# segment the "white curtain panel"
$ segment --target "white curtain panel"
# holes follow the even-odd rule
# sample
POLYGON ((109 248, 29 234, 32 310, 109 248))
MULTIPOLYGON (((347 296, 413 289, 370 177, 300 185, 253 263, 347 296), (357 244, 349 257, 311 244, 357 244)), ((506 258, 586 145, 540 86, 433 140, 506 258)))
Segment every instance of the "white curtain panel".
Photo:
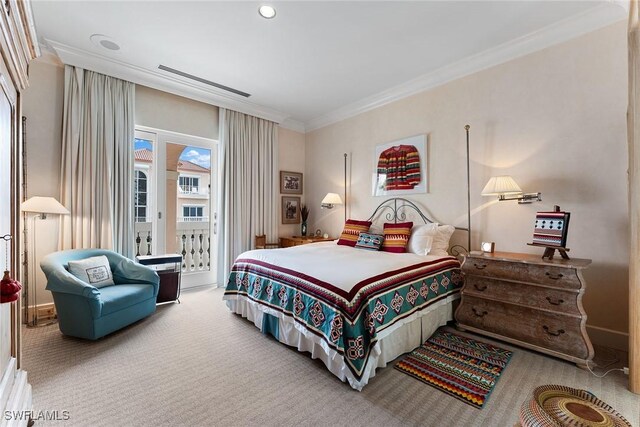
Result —
POLYGON ((629 84, 628 127, 629 173, 629 204, 630 226, 630 244, 629 299, 630 305, 629 309, 630 317, 629 331, 630 390, 636 393, 640 393, 640 12, 637 0, 631 0, 629 14, 628 40, 629 84))
POLYGON ((61 203, 70 211, 71 215, 62 217, 61 244, 62 249, 77 248, 99 248, 110 249, 129 257, 134 256, 133 213, 133 180, 133 143, 135 126, 134 111, 135 84, 80 68, 66 65, 65 70, 61 180, 61 203))
POLYGON ((278 144, 276 123, 234 111, 220 108, 220 158, 222 159, 219 204, 219 240, 217 280, 219 285, 224 286, 231 266, 238 255, 252 248, 255 236, 265 234, 268 241, 276 241, 278 234, 277 224, 279 203, 278 192, 278 144))

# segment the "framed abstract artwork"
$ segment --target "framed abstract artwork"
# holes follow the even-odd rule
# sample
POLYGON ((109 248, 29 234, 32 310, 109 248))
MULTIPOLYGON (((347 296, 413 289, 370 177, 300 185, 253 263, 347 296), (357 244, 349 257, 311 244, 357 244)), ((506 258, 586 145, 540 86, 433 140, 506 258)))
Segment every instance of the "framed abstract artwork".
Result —
POLYGON ((566 247, 570 214, 570 212, 558 211, 548 212, 537 212, 535 222, 533 238, 534 245, 542 245, 550 247, 558 247, 562 248, 566 247))
POLYGON ((303 173, 284 171, 280 171, 280 193, 285 194, 303 194, 303 173))
POLYGON ((300 224, 300 213, 301 197, 296 197, 282 196, 282 210, 281 214, 282 220, 282 224, 300 224))
POLYGON ((427 135, 418 135, 375 146, 374 156, 374 171, 372 181, 372 196, 399 196, 411 194, 427 193, 427 135))

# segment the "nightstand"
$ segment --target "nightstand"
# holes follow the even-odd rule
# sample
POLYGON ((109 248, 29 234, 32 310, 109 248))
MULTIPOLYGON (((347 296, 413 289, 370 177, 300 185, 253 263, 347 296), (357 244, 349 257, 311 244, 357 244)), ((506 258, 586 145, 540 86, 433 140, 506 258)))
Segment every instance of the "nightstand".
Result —
POLYGON ((280 247, 284 248, 287 247, 302 245, 307 244, 319 242, 330 241, 336 240, 332 238, 317 237, 315 236, 292 236, 290 237, 280 237, 280 247))
POLYGON ((561 259, 543 260, 537 255, 497 252, 493 253, 473 253, 465 257, 462 267, 465 278, 460 305, 456 311, 455 318, 459 328, 491 337, 574 362, 582 368, 593 358, 594 350, 585 328, 587 316, 582 305, 582 297, 587 287, 581 272, 592 262, 588 259, 561 259))

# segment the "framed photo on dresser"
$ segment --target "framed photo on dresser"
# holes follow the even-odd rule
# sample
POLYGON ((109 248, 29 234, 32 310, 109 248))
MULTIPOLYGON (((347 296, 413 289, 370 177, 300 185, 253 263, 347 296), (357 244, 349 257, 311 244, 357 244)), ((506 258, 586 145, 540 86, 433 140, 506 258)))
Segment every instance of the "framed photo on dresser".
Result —
POLYGON ((557 210, 549 212, 537 212, 534 229, 533 242, 536 245, 542 245, 550 247, 564 247, 566 246, 570 216, 569 212, 557 210))

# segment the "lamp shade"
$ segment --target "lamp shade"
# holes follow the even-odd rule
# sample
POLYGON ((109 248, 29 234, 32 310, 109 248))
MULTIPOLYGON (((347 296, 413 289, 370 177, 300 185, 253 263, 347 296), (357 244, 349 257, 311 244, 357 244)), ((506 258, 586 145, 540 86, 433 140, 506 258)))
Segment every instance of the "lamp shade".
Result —
POLYGON ((341 198, 339 194, 335 193, 328 193, 323 199, 321 203, 325 206, 325 204, 330 205, 342 204, 343 203, 341 198))
POLYGON ((517 194, 521 194, 524 192, 522 190, 512 177, 506 175, 504 176, 499 176, 491 177, 481 193, 484 196, 509 195, 517 194))
POLYGON ((27 212, 31 212, 49 214, 55 214, 66 215, 71 213, 53 197, 47 197, 35 196, 30 198, 21 204, 22 211, 27 212))

